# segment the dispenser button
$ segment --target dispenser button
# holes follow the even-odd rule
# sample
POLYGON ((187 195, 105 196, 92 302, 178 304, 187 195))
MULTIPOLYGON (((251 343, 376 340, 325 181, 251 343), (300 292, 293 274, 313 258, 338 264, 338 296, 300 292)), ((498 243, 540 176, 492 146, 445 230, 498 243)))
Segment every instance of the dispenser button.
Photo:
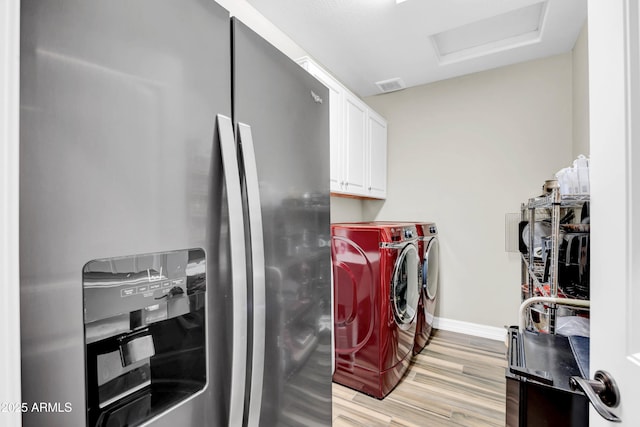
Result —
POLYGON ((135 294, 136 294, 136 288, 127 288, 121 290, 121 297, 131 296, 135 294))

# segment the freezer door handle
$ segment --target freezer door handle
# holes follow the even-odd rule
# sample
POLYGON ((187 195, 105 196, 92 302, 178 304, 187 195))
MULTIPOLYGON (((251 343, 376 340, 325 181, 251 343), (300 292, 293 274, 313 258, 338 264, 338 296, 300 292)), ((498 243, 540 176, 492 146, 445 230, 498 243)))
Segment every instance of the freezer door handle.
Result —
POLYGON ((248 124, 238 123, 238 132, 244 168, 247 199, 247 205, 249 216, 250 236, 252 261, 253 301, 253 342, 250 397, 249 398, 249 410, 247 420, 248 427, 259 426, 262 397, 264 370, 265 338, 265 328, 266 318, 265 311, 266 299, 265 264, 263 234, 261 203, 256 160, 251 128, 248 124))
POLYGON ((221 153, 225 180, 229 219, 229 230, 231 254, 232 280, 233 333, 232 344, 232 362, 229 419, 229 426, 240 426, 243 422, 243 418, 245 395, 245 383, 246 379, 248 298, 247 291, 246 258, 242 197, 237 153, 233 131, 233 125, 230 118, 219 114, 217 120, 221 153))

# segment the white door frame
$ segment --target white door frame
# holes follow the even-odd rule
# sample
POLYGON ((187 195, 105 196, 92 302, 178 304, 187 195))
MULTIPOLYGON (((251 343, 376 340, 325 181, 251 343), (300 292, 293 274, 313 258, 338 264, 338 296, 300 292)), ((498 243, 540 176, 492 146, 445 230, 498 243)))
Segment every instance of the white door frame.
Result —
MULTIPOLYGON (((607 370, 619 385, 621 404, 613 411, 622 421, 621 426, 640 426, 640 383, 640 296, 638 292, 640 277, 640 227, 638 227, 640 206, 640 117, 638 117, 640 104, 640 50, 638 8, 638 0, 588 0, 588 11, 590 126, 591 220, 591 325, 590 374, 592 379, 597 370, 607 370)), ((590 408, 590 427, 614 426, 590 408)))
POLYGON ((20 0, 0 0, 0 291, 0 341, 2 345, 0 352, 0 392, 0 425, 14 427, 21 426, 21 414, 15 405, 21 405, 20 341, 19 234, 18 220, 19 216, 19 52, 20 0))

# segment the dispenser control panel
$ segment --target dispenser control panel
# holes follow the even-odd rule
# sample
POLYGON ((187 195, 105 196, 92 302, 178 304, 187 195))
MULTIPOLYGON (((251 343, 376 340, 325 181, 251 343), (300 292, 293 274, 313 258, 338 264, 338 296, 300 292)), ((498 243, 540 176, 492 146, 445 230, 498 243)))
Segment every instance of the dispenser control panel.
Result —
POLYGON ((187 281, 188 251, 179 251, 157 255, 148 255, 93 261, 85 265, 83 276, 84 300, 85 305, 84 310, 85 323, 89 323, 121 314, 144 309, 180 296, 187 296, 187 281))

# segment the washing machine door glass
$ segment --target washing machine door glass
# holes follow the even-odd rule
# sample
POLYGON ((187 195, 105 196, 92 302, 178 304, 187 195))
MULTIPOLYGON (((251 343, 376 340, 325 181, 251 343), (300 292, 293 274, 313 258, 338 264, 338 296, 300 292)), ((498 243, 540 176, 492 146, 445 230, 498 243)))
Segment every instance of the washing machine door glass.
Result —
POLYGON ((423 284, 422 282, 423 289, 426 293, 427 297, 431 300, 435 299, 437 294, 438 282, 439 250, 439 246, 438 239, 434 237, 429 241, 425 252, 423 266, 422 276, 423 284))
POLYGON ((391 297, 395 321, 402 329, 408 329, 414 319, 417 312, 420 288, 418 277, 419 267, 419 257, 415 244, 408 244, 403 249, 396 262, 391 285, 391 297))

